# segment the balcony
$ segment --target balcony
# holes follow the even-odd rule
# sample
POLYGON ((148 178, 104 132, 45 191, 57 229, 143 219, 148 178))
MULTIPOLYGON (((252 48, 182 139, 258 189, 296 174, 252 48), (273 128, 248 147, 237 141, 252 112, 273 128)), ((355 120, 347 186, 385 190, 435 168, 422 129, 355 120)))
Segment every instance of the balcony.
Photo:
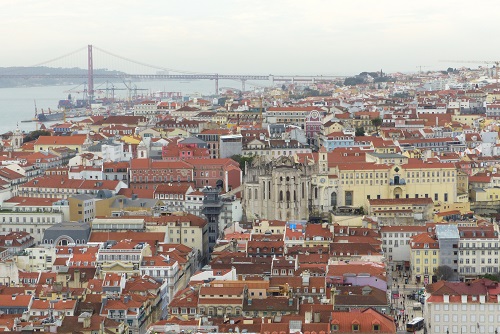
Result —
POLYGON ((389 185, 391 186, 395 186, 406 185, 406 181, 404 179, 400 179, 396 177, 394 179, 389 181, 389 185))

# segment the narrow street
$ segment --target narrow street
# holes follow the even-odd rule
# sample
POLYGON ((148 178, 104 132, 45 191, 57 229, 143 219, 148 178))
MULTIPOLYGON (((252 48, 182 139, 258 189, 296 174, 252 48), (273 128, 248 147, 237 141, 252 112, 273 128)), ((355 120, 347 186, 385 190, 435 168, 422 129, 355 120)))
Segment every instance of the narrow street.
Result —
MULTIPOLYGON (((409 284, 404 284, 405 280, 404 277, 399 278, 399 272, 394 272, 391 291, 394 292, 399 292, 398 298, 392 298, 395 297, 391 292, 391 303, 394 312, 393 316, 397 317, 396 318, 397 333, 407 333, 406 328, 406 324, 414 318, 417 317, 424 317, 423 310, 423 306, 418 299, 411 299, 407 296, 423 288, 423 284, 415 284, 409 280, 409 284), (420 309, 414 309, 414 307, 417 303, 420 305, 420 309)), ((424 333, 424 329, 416 332, 417 333, 424 333)))

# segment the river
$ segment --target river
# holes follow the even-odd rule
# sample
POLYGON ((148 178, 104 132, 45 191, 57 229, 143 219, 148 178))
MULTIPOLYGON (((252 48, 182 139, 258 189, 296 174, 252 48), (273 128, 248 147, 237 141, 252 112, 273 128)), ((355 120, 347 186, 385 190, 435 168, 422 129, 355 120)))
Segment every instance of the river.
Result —
MULTIPOLYGON (((6 88, 0 88, 0 133, 3 133, 15 130, 17 125, 22 130, 26 132, 35 130, 37 126, 37 122, 31 122, 25 123, 20 121, 33 119, 35 112, 35 100, 38 111, 51 109, 52 110, 57 110, 58 101, 67 98, 69 91, 73 90, 72 98, 83 98, 83 94, 74 92, 77 89, 83 90, 82 87, 75 89, 75 85, 68 85, 66 86, 49 86, 6 88)), ((168 81, 157 81, 137 82, 133 84, 139 89, 138 94, 143 94, 152 93, 160 91, 175 92, 181 92, 183 96, 188 96, 210 95, 214 93, 215 87, 214 82, 209 80, 197 80, 188 82, 168 81)), ((236 81, 219 81, 219 87, 231 87, 237 89, 241 88, 241 83, 236 81)), ((115 90, 115 98, 127 98, 128 90, 115 90)), ((95 84, 96 90, 105 88, 105 84, 95 84)), ((124 84, 114 83, 115 88, 120 88, 125 89, 124 84)), ((256 82, 260 87, 269 83, 266 82, 256 82)), ((247 83, 247 90, 255 88, 251 84, 247 83)))

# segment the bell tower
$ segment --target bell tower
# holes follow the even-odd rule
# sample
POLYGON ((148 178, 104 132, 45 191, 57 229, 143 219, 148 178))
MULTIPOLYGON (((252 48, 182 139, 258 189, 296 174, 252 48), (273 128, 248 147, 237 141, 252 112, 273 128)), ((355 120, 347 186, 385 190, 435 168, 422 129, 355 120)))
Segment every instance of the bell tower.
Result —
POLYGON ((328 174, 328 157, 326 148, 323 146, 319 149, 318 153, 319 157, 318 156, 319 168, 319 174, 328 174))
POLYGON ((19 150, 21 147, 23 143, 23 138, 24 138, 23 134, 17 125, 16 129, 13 134, 12 137, 11 142, 11 146, 13 150, 19 150))
POLYGON ((146 159, 149 157, 149 153, 148 146, 144 141, 141 141, 137 147, 137 158, 142 159, 146 159))

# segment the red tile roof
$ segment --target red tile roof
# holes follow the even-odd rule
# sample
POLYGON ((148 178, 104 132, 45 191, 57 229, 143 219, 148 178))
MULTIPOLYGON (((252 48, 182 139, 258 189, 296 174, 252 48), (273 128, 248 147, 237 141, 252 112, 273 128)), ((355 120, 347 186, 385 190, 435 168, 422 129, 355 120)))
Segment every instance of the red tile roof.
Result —
POLYGON ((31 295, 17 295, 13 297, 14 296, 8 295, 0 295, 0 306, 3 307, 23 307, 27 308, 31 301, 32 297, 31 295))
POLYGON ((165 232, 140 232, 129 231, 125 232, 92 232, 89 242, 105 242, 109 240, 132 240, 135 242, 156 241, 163 242, 165 239, 165 232))
POLYGON ((410 248, 413 249, 439 249, 439 245, 438 240, 432 237, 426 232, 426 233, 417 234, 417 235, 411 237, 410 240, 410 248))
POLYGON ((66 174, 62 176, 54 175, 56 176, 51 175, 49 176, 41 176, 31 180, 23 184, 22 187, 37 188, 45 188, 68 189, 86 189, 84 190, 95 189, 95 190, 104 189, 115 190, 121 181, 109 180, 87 180, 69 179, 66 174))
POLYGON ((432 205, 434 201, 430 198, 400 198, 398 199, 370 199, 369 202, 371 206, 380 205, 380 206, 389 205, 432 205))
POLYGON ((374 324, 380 325, 380 333, 396 333, 396 327, 393 318, 387 315, 385 315, 371 308, 369 308, 362 310, 338 311, 331 312, 330 325, 337 325, 340 329, 334 333, 352 333, 353 324, 358 324, 360 328, 360 333, 374 333, 373 328, 374 324))
POLYGON ((35 141, 35 145, 54 145, 58 146, 71 145, 83 145, 87 138, 87 136, 85 135, 74 135, 72 136, 41 136, 35 141))
POLYGON ((381 263, 369 262, 352 262, 347 263, 341 262, 335 265, 328 265, 328 271, 327 276, 342 276, 346 274, 354 274, 367 273, 373 276, 385 279, 386 273, 385 265, 381 263))
POLYGON ((18 205, 16 206, 47 206, 52 207, 53 203, 58 201, 61 199, 57 198, 43 198, 27 197, 15 196, 3 202, 6 203, 14 203, 18 205))

